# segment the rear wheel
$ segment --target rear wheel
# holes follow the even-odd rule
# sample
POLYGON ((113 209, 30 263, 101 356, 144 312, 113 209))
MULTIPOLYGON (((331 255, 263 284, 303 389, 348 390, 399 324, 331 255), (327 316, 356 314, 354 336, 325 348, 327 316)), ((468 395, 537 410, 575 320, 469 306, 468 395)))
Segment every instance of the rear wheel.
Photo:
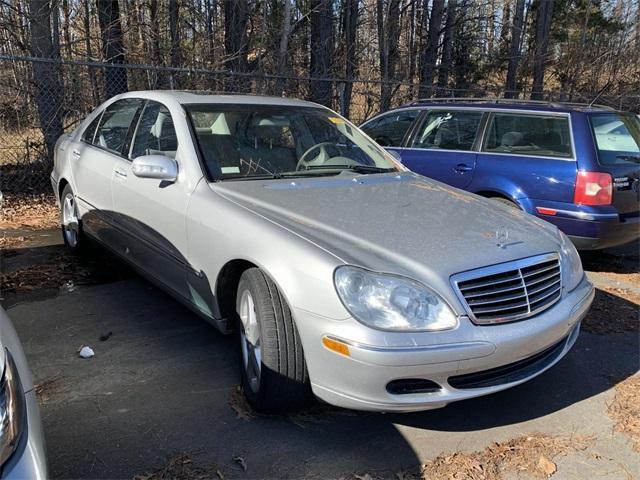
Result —
POLYGON ((79 251, 84 245, 86 241, 82 232, 81 222, 79 218, 74 194, 70 185, 66 185, 62 193, 60 201, 61 213, 61 226, 63 238, 65 245, 73 251, 79 251))
POLYGON ((295 410, 304 406, 310 398, 309 381, 301 343, 290 309, 274 283, 259 268, 250 268, 242 274, 237 293, 237 311, 239 318, 239 329, 242 376, 242 385, 248 401, 255 410, 266 413, 275 413, 295 410))

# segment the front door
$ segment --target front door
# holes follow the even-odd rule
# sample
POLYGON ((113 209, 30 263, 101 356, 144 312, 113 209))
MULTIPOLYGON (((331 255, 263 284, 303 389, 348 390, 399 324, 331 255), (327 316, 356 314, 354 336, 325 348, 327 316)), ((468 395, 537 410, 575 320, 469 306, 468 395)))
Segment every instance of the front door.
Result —
POLYGON ((476 139, 483 116, 483 112, 475 110, 452 110, 428 110, 423 116, 408 142, 407 148, 397 150, 401 155, 403 164, 408 168, 421 174, 459 188, 466 188, 471 182, 476 164, 477 155, 475 151, 476 139))
POLYGON ((176 294, 185 298, 190 298, 185 276, 190 265, 187 259, 185 216, 191 190, 183 172, 181 174, 178 142, 171 114, 165 106, 157 102, 147 100, 138 123, 128 157, 119 159, 114 169, 113 186, 114 211, 122 233, 122 253, 136 265, 176 294), (132 172, 131 163, 137 157, 150 154, 167 156, 178 160, 179 178, 173 183, 154 179, 136 177, 132 172))

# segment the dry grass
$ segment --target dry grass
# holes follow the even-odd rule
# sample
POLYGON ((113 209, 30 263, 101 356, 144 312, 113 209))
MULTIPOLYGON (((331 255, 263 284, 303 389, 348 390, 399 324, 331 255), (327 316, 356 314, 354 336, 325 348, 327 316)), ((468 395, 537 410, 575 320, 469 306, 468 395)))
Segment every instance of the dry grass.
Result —
POLYGON ((481 451, 470 453, 463 453, 457 452, 450 455, 442 455, 424 465, 422 469, 422 479, 427 480, 499 480, 509 478, 513 478, 514 474, 535 479, 547 479, 554 475, 557 469, 554 459, 570 452, 584 450, 590 445, 591 439, 584 437, 563 438, 536 433, 531 435, 519 437, 515 439, 500 443, 495 443, 481 451))
POLYGON ((615 423, 615 430, 626 434, 630 436, 635 451, 640 452, 640 376, 636 375, 625 380, 617 384, 615 388, 615 396, 614 400, 608 409, 608 414, 615 423))
POLYGON ((59 288, 70 282, 74 284, 81 284, 87 282, 92 275, 92 271, 71 255, 67 255, 63 258, 58 258, 56 262, 48 263, 36 264, 8 272, 2 272, 0 275, 0 282, 3 292, 20 292, 44 289, 59 288))
POLYGON ((623 289, 613 288, 600 289, 596 289, 596 295, 590 311, 581 326, 584 330, 592 333, 603 334, 640 331, 640 318, 639 314, 640 298, 635 292, 623 289))
POLYGON ((170 458, 165 466, 147 473, 134 476, 132 480, 212 480, 210 479, 224 480, 224 476, 221 471, 214 467, 206 468, 195 466, 189 453, 181 452, 170 458))
POLYGON ((0 221, 0 230, 6 230, 25 229, 36 230, 54 228, 59 227, 59 211, 55 203, 55 198, 51 195, 7 195, 4 199, 1 210, 0 221))

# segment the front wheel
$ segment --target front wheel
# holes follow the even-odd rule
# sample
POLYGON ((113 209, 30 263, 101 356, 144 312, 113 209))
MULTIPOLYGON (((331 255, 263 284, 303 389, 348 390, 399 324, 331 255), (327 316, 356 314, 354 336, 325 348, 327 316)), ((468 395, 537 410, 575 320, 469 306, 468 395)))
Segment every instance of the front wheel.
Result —
POLYGON ((63 238, 65 245, 73 251, 79 251, 84 245, 85 241, 82 231, 81 223, 78 214, 75 197, 70 185, 66 185, 62 193, 60 201, 61 213, 61 226, 63 238))
POLYGON ((310 397, 309 380, 301 342, 290 310, 275 284, 259 268, 250 268, 243 273, 240 280, 237 295, 237 307, 242 369, 242 385, 248 401, 256 411, 267 413, 278 413, 300 409, 307 403, 310 397))

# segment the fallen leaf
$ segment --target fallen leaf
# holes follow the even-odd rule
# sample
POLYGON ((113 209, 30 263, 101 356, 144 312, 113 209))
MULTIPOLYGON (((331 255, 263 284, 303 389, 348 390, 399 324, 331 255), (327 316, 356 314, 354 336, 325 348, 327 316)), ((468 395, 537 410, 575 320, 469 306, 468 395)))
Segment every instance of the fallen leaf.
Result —
POLYGON ((556 472, 557 468, 556 464, 543 455, 541 455, 538 462, 538 466, 543 473, 549 478, 556 472))

